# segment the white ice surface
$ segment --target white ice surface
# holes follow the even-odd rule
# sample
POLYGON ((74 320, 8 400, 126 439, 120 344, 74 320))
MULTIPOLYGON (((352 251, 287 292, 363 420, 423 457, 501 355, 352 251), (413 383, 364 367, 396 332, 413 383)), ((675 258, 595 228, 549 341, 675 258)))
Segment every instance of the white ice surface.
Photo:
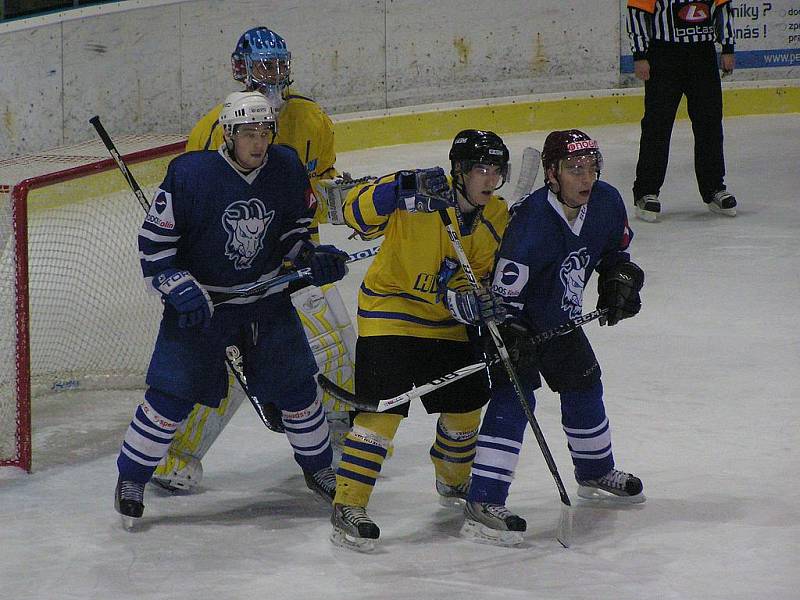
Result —
MULTIPOLYGON (((374 555, 358 555, 330 545, 328 512, 306 488, 283 437, 265 430, 246 403, 206 458, 202 490, 190 496, 167 497, 148 487, 143 531, 123 532, 112 506, 116 451, 140 393, 63 394, 35 404, 35 472, 29 476, 0 473, 0 599, 216 599, 386 598, 415 600, 451 598, 542 599, 800 599, 800 431, 799 334, 800 251, 800 115, 725 119, 728 184, 740 202, 736 219, 712 215, 698 197, 692 166, 689 123, 676 124, 660 224, 646 224, 631 218, 634 257, 647 273, 642 314, 613 328, 585 327, 602 365, 617 464, 643 478, 648 501, 640 506, 617 509, 576 506, 574 546, 566 551, 553 538, 560 508, 557 491, 532 435, 528 435, 508 504, 529 520, 524 546, 508 549, 473 544, 457 537, 462 517, 437 505, 428 453, 436 421, 417 405, 399 430, 395 456, 386 464, 368 509, 383 531, 374 555)), ((446 163, 448 141, 341 154, 338 165, 357 176, 446 163)), ((621 190, 628 206, 638 144, 638 125, 591 128, 605 155, 605 178, 621 190)), ((540 391, 537 415, 573 500, 575 487, 555 395, 540 391)), ((339 286, 353 315, 355 295, 366 265, 360 262, 339 286)), ((541 147, 546 131, 507 137, 514 158, 526 144, 541 147)), ((353 251, 368 244, 345 240, 346 230, 325 226, 322 236, 353 251)), ((585 307, 594 308, 593 283, 585 307)))

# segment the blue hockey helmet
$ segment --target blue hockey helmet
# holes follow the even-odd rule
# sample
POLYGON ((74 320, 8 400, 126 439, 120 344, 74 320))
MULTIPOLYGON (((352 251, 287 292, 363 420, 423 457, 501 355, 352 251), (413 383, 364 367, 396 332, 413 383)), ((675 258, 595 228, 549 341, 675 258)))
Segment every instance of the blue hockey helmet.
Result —
POLYGON ((280 35, 265 27, 257 27, 244 32, 239 39, 231 57, 232 70, 234 79, 241 82, 251 91, 259 91, 268 96, 275 99, 282 98, 290 85, 291 55, 284 40, 280 35))

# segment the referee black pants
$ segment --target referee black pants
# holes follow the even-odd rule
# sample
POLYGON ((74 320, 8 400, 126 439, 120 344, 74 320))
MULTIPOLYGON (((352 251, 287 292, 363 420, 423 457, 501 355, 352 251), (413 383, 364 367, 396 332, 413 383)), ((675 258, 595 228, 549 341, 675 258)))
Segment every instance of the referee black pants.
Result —
POLYGON ((724 182, 725 171, 723 151, 722 94, 715 46, 711 42, 684 44, 654 42, 649 49, 650 79, 645 82, 645 110, 641 125, 641 137, 633 193, 635 199, 647 194, 658 194, 665 178, 669 155, 670 140, 677 109, 682 95, 686 94, 688 114, 691 121, 694 138, 694 167, 699 191, 704 201, 709 202, 716 191, 725 189, 724 182))

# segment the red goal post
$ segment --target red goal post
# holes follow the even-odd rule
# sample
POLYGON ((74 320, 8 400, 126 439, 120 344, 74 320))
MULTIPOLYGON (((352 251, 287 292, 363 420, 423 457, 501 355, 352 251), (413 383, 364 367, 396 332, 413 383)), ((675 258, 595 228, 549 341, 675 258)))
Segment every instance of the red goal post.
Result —
MULTIPOLYGON (((100 140, 31 155, 0 160, 0 466, 15 466, 30 472, 32 459, 31 399, 54 391, 92 389, 130 389, 142 387, 161 312, 159 300, 146 291, 139 267, 136 233, 143 219, 142 209, 100 140)), ((118 136, 115 143, 148 197, 161 182, 170 159, 184 151, 185 137, 173 135, 118 136)))

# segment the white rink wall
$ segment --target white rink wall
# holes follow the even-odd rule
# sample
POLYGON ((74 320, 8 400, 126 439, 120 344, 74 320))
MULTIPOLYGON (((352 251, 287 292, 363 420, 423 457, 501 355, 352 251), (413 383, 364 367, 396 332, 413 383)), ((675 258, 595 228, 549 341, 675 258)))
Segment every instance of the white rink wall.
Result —
MULTIPOLYGON (((631 80, 620 76, 620 54, 629 54, 622 25, 624 0, 501 0, 492 2, 408 0, 298 0, 288 3, 247 0, 131 0, 2 23, 0 31, 0 155, 28 153, 92 138, 87 119, 99 113, 112 133, 186 133, 201 115, 237 87, 230 76, 229 59, 237 38, 247 28, 266 24, 286 38, 293 56, 294 89, 319 101, 331 113, 349 113, 431 103, 567 91, 617 88, 631 80)), ((796 76, 796 69, 754 69, 737 79, 763 79, 796 76)))

